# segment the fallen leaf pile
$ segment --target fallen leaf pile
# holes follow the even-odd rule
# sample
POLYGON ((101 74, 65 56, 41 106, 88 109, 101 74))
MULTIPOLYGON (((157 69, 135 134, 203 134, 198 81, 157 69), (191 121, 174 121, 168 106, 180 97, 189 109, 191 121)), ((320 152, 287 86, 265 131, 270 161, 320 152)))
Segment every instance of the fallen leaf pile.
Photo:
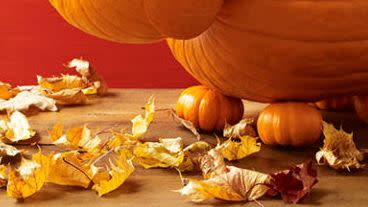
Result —
POLYGON ((106 95, 108 88, 106 82, 96 71, 90 64, 89 62, 81 59, 74 59, 67 64, 67 66, 70 70, 74 70, 80 75, 62 75, 59 77, 54 77, 44 78, 41 76, 37 76, 38 86, 19 86, 14 88, 9 84, 0 82, 0 112, 6 112, 11 113, 15 111, 20 111, 24 113, 30 113, 34 111, 57 111, 58 109, 57 105, 79 105, 87 103, 88 96, 93 95, 106 95))
POLYGON ((361 163, 364 159, 364 155, 368 153, 368 149, 362 150, 358 150, 353 140, 353 133, 347 133, 341 128, 338 130, 331 124, 324 122, 323 125, 324 142, 324 146, 316 154, 316 159, 319 165, 327 165, 335 169, 346 169, 350 172, 350 169, 356 169, 363 168, 365 165, 361 163))

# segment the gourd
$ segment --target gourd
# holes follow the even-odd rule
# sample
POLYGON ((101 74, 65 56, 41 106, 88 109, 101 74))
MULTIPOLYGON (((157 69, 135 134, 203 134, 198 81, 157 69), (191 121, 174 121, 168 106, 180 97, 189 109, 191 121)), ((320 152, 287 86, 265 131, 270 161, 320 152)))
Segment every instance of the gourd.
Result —
POLYGON ((322 115, 317 109, 305 103, 295 102, 282 102, 272 104, 263 109, 258 117, 257 124, 258 133, 263 143, 270 145, 295 146, 297 147, 310 145, 316 142, 320 138, 322 130, 322 115))
POLYGON ((176 107, 176 112, 179 117, 189 121, 193 123, 195 127, 207 132, 219 131, 224 129, 225 123, 234 124, 238 123, 241 119, 243 115, 244 110, 242 101, 239 99, 225 96, 215 90, 209 88, 205 86, 199 85, 201 86, 193 86, 186 89, 181 93, 177 102, 176 107))
POLYGON ((349 96, 346 96, 342 97, 335 97, 322 100, 315 102, 316 107, 323 110, 343 110, 352 109, 353 107, 353 102, 351 97, 349 96))
POLYGON ((365 0, 345 1, 310 1, 288 0, 281 1, 259 0, 170 0, 80 0, 76 1, 66 0, 50 0, 59 13, 69 22, 84 31, 102 38, 125 43, 142 43, 159 41, 166 38, 169 46, 175 57, 191 75, 201 83, 217 90, 225 95, 264 102, 271 102, 287 100, 317 101, 325 98, 358 94, 365 95, 368 91, 368 29, 366 25, 368 5, 365 0))

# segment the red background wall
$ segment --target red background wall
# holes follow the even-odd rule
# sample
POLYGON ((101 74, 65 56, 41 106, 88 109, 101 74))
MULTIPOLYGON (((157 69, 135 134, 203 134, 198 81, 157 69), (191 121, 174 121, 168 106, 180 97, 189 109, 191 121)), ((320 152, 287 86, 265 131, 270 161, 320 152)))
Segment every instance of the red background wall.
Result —
POLYGON ((133 45, 113 43, 98 39, 83 33, 66 23, 49 4, 47 0, 1 0, 0 15, 0 81, 8 82, 15 85, 36 84, 36 74, 45 76, 56 75, 68 71, 61 65, 74 57, 82 57, 90 61, 107 80, 111 87, 133 87, 137 88, 152 87, 184 87, 197 83, 194 79, 190 77, 173 58, 164 42, 156 44, 144 45, 133 45))

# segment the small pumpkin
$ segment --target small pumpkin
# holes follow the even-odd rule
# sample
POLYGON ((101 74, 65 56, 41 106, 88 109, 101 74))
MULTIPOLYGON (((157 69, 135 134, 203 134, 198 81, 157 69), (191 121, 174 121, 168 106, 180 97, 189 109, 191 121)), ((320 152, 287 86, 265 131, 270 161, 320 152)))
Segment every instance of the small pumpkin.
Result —
POLYGON ((352 98, 349 96, 344 96, 342 97, 338 97, 330 98, 318 101, 319 102, 315 102, 315 106, 320 109, 323 110, 345 110, 353 108, 352 98))
POLYGON ((261 111, 257 121, 257 127, 259 135, 263 143, 271 145, 296 146, 307 146, 313 144, 320 138, 322 130, 322 114, 315 108, 306 103, 292 102, 285 102, 283 103, 279 103, 271 104, 261 111))
POLYGON ((207 132, 219 131, 224 129, 225 123, 233 124, 238 123, 241 119, 243 115, 244 110, 242 101, 240 99, 229 97, 223 95, 217 91, 202 85, 187 88, 181 93, 176 105, 176 112, 178 116, 193 123, 195 127, 207 132))
POLYGON ((355 96, 354 98, 353 96, 354 107, 358 117, 365 122, 368 123, 368 96, 355 96))

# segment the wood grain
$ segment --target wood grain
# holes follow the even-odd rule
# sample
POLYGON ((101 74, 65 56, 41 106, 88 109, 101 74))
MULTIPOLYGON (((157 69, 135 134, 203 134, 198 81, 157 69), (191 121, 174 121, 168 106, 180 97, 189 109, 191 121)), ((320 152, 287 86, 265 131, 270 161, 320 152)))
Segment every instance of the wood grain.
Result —
MULTIPOLYGON (((41 192, 22 203, 23 206, 56 207, 90 206, 88 207, 144 206, 239 206, 239 203, 232 204, 227 202, 215 200, 201 204, 194 204, 187 201, 177 193, 171 191, 181 188, 181 182, 175 170, 159 169, 145 170, 138 166, 136 170, 123 186, 107 196, 100 198, 92 191, 71 187, 58 186, 49 184, 43 188, 41 192)), ((123 128, 130 129, 130 119, 136 115, 143 112, 141 108, 152 94, 156 96, 158 109, 163 109, 175 107, 175 102, 181 90, 162 89, 160 90, 138 89, 124 90, 115 88, 108 97, 93 99, 87 106, 64 108, 55 113, 49 112, 40 114, 30 117, 31 124, 38 133, 43 144, 49 144, 47 133, 57 121, 68 127, 87 124, 93 128, 104 129, 111 128, 118 129, 123 128)), ((324 206, 328 207, 357 206, 368 206, 368 172, 363 170, 349 173, 345 172, 337 172, 326 167, 318 167, 319 182, 312 192, 303 202, 303 206, 324 206)), ((314 155, 322 143, 318 143, 310 148, 301 149, 279 148, 263 146, 261 152, 236 162, 230 164, 267 173, 286 168, 292 164, 296 164, 308 159, 314 159, 314 155)), ((168 113, 164 111, 158 111, 149 132, 145 137, 145 140, 156 140, 160 137, 175 137, 180 136, 184 138, 185 144, 189 144, 197 140, 191 134, 173 122, 168 113)), ((368 126, 359 121, 351 112, 335 113, 324 113, 324 119, 339 125, 342 124, 347 131, 354 131, 356 144, 361 148, 368 148, 368 126)), ((246 115, 253 116, 266 105, 250 102, 245 102, 246 115)), ((19 206, 17 202, 6 197, 4 190, 0 190, 0 207, 19 206)), ((280 200, 266 199, 259 200, 265 206, 277 207, 286 205, 280 200)), ((204 135, 206 141, 216 143, 211 135, 204 135)), ((57 149, 52 146, 41 146, 46 151, 51 151, 57 149)), ((201 177, 193 175, 183 175, 190 178, 201 177)), ((258 206, 254 203, 250 203, 246 206, 258 206)), ((21 147, 30 150, 30 147, 21 147)))

